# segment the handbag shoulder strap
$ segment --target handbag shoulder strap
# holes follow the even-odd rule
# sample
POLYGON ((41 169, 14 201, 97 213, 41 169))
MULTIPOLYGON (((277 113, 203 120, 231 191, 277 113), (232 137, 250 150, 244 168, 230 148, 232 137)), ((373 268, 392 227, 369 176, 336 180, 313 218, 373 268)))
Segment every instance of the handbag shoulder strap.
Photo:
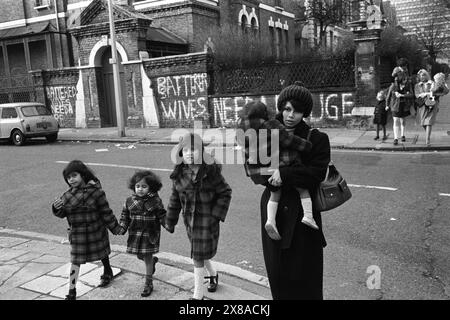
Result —
MULTIPOLYGON (((330 170, 330 166, 333 165, 334 165, 331 159, 330 160, 330 161, 327 167, 327 169, 325 177, 323 181, 326 181, 328 178, 330 170)), ((308 130, 307 141, 310 141, 310 137, 313 130, 318 130, 314 128, 311 128, 308 130)))

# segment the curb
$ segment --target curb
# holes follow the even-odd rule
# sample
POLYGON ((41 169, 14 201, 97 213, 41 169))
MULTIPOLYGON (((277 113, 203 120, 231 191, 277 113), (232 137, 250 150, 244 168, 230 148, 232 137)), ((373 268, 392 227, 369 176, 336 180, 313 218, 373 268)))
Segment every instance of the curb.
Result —
MULTIPOLYGON (((221 262, 213 261, 214 266, 218 271, 228 275, 263 287, 270 288, 269 285, 268 278, 264 276, 256 274, 236 266, 226 264, 221 262)), ((64 245, 68 245, 66 238, 58 236, 27 231, 22 231, 0 227, 0 236, 2 233, 26 238, 39 239, 46 241, 64 245)), ((173 265, 181 264, 188 265, 192 264, 192 259, 187 257, 168 252, 159 252, 157 255, 161 258, 166 260, 173 265)), ((111 244, 111 249, 113 252, 126 253, 126 246, 111 244)))
MULTIPOLYGON (((426 151, 430 152, 435 151, 450 151, 450 146, 434 146, 430 147, 422 146, 408 146, 386 147, 369 147, 359 146, 337 145, 331 145, 331 149, 335 149, 340 150, 345 149, 349 150, 372 151, 384 151, 399 152, 422 151, 426 151)), ((122 140, 118 139, 100 138, 82 138, 78 139, 70 138, 62 138, 57 141, 74 142, 100 142, 123 143, 132 143, 152 145, 176 145, 179 143, 176 141, 160 140, 130 139, 122 140)), ((231 144, 222 143, 224 144, 208 144, 209 148, 217 147, 228 148, 237 147, 237 143, 231 144)))

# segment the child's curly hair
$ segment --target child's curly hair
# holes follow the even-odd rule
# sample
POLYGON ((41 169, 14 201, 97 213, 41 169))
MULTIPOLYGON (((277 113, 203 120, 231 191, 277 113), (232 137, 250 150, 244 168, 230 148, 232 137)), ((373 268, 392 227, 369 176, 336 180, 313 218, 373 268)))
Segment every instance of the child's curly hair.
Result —
POLYGON ((433 78, 435 83, 435 87, 437 88, 441 88, 444 87, 445 83, 445 78, 446 78, 444 73, 440 72, 440 73, 435 74, 433 78))
POLYGON ((128 186, 132 191, 135 191, 135 184, 143 179, 149 186, 150 193, 151 192, 157 192, 161 189, 162 185, 160 178, 150 170, 142 170, 140 171, 136 171, 129 181, 128 186))

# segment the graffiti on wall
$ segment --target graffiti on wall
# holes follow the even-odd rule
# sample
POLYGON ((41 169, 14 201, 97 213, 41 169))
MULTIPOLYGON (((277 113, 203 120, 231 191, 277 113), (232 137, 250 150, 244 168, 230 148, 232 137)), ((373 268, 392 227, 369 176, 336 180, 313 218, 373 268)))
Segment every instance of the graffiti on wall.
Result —
POLYGON ((157 77, 156 82, 159 103, 163 120, 172 120, 179 121, 186 120, 205 119, 209 118, 207 103, 208 80, 206 73, 195 73, 197 74, 177 75, 173 76, 157 77))
MULTIPOLYGON (((260 101, 264 103, 274 112, 276 112, 276 107, 277 95, 269 95, 265 96, 246 96, 224 97, 215 97, 210 100, 211 104, 212 126, 223 127, 230 127, 234 126, 238 118, 238 114, 245 104, 251 101, 260 101)), ((311 115, 311 121, 318 121, 326 118, 336 120, 340 120, 351 116, 351 112, 354 106, 354 92, 340 92, 338 93, 313 93, 314 106, 311 115)))
POLYGON ((69 118, 72 119, 75 117, 74 113, 76 100, 77 91, 76 87, 72 85, 66 86, 56 86, 46 87, 46 96, 49 102, 55 117, 58 121, 61 127, 65 127, 65 123, 69 118))

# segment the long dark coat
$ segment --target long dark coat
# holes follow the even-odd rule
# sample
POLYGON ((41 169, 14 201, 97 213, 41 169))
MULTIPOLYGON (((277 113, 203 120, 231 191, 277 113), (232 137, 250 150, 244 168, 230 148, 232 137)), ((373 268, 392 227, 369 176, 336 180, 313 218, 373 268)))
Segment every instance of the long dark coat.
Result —
POLYGON ((90 181, 82 188, 71 188, 62 195, 63 207, 57 211, 52 205, 52 210, 54 215, 61 218, 67 218, 69 226, 68 234, 71 247, 71 262, 75 264, 82 264, 89 262, 100 260, 109 256, 111 252, 107 228, 115 235, 121 230, 117 220, 109 206, 105 193, 98 182, 90 181))
POLYGON ((123 206, 122 212, 119 224, 122 228, 121 234, 124 234, 128 229, 127 253, 135 254, 140 257, 146 254, 159 252, 161 225, 161 221, 164 221, 166 210, 165 210, 162 202, 157 193, 152 193, 144 197, 140 197, 135 194, 127 198, 123 206))
POLYGON ((221 166, 218 164, 202 164, 194 181, 192 180, 190 172, 186 165, 182 164, 177 167, 171 176, 173 183, 172 193, 167 208, 166 221, 169 227, 175 226, 178 221, 181 210, 188 237, 191 243, 191 257, 195 260, 203 260, 210 259, 215 256, 217 250, 219 235, 219 221, 224 222, 230 203, 232 190, 221 174, 221 166))
MULTIPOLYGON (((308 189, 311 195, 316 187, 325 177, 328 164, 330 160, 330 143, 327 135, 317 130, 313 130, 310 139, 313 148, 309 153, 301 154, 301 164, 293 166, 280 168, 282 183, 282 195, 278 207, 276 223, 282 239, 278 241, 272 240, 268 235, 264 227, 267 217, 267 203, 270 197, 270 191, 266 188, 261 199, 261 222, 262 242, 264 258, 273 300, 309 299, 323 299, 323 247, 327 246, 322 230, 321 213, 313 210, 313 216, 320 230, 315 230, 302 223, 303 211, 299 195, 293 186, 308 189)), ((303 120, 295 129, 294 134, 306 139, 309 128, 303 120)))

